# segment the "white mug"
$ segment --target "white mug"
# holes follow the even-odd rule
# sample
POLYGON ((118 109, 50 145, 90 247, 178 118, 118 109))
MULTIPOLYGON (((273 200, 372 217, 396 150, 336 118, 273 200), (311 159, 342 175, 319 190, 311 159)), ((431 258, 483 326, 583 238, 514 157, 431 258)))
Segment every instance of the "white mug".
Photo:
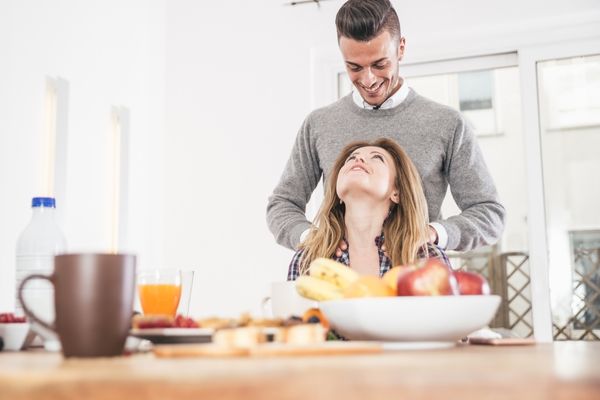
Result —
POLYGON ((271 283, 271 296, 264 299, 263 302, 263 307, 267 307, 267 305, 270 301, 272 317, 277 318, 285 319, 293 316, 302 317, 306 310, 310 308, 318 308, 318 302, 302 297, 296 292, 295 281, 280 281, 271 283))

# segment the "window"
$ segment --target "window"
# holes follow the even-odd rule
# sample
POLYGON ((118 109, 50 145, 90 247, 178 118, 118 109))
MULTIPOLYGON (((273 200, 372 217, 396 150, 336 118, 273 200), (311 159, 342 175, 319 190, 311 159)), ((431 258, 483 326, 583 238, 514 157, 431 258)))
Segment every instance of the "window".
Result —
POLYGON ((111 114, 111 135, 110 139, 111 147, 111 213, 110 252, 117 253, 125 247, 125 241, 127 237, 127 216, 129 176, 129 110, 124 107, 113 107, 111 114))
POLYGON ((44 106, 45 118, 43 137, 42 175, 42 185, 41 192, 44 196, 55 197, 57 202, 57 216, 59 220, 64 222, 66 196, 67 158, 68 130, 68 101, 69 85, 67 81, 61 78, 55 78, 47 77, 45 88, 45 102, 44 106))

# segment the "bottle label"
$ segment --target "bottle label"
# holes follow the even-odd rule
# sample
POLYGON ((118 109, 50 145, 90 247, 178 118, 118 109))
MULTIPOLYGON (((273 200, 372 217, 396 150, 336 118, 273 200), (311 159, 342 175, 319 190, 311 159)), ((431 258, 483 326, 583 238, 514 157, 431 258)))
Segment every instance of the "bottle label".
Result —
MULTIPOLYGON (((48 280, 36 279, 28 282, 23 291, 23 296, 25 301, 29 308, 41 318, 48 322, 52 322, 54 317, 54 305, 53 286, 48 280)), ((34 274, 42 274, 48 276, 52 274, 54 265, 54 256, 17 256, 16 263, 17 266, 16 271, 16 311, 17 315, 23 315, 23 310, 18 298, 18 290, 23 280, 28 276, 34 274)))

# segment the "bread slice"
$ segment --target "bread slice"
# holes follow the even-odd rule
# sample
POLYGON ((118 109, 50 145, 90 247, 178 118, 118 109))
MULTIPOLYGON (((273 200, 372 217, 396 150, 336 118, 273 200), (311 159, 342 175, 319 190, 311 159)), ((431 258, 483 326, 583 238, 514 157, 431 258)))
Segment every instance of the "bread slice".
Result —
POLYGON ((285 337, 284 342, 288 344, 299 345, 310 345, 325 342, 327 331, 321 324, 315 323, 311 324, 300 324, 286 328, 284 335, 285 337))
POLYGON ((262 343, 266 342, 266 336, 262 329, 258 327, 249 326, 251 327, 246 327, 230 329, 224 329, 216 331, 213 335, 212 340, 215 345, 236 348, 250 348, 262 343))

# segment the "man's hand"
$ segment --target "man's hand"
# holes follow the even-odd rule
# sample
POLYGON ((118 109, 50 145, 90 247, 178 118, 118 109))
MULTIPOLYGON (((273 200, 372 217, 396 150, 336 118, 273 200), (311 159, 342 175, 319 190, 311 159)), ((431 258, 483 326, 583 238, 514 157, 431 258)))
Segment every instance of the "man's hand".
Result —
MULTIPOLYGON (((335 253, 336 257, 341 257, 344 251, 348 250, 348 246, 345 240, 341 239, 339 243, 335 253)), ((429 233, 428 242, 433 244, 437 244, 438 239, 438 235, 436 230, 432 227, 428 226, 429 233)), ((382 245, 382 249, 385 253, 387 257, 387 252, 385 246, 385 244, 382 245)))
POLYGON ((345 240, 343 238, 339 243, 335 253, 336 257, 341 257, 344 251, 348 249, 348 246, 345 240))
POLYGON ((437 232, 433 227, 429 226, 428 225, 429 233, 429 243, 436 244, 437 244, 438 240, 438 236, 437 232))

